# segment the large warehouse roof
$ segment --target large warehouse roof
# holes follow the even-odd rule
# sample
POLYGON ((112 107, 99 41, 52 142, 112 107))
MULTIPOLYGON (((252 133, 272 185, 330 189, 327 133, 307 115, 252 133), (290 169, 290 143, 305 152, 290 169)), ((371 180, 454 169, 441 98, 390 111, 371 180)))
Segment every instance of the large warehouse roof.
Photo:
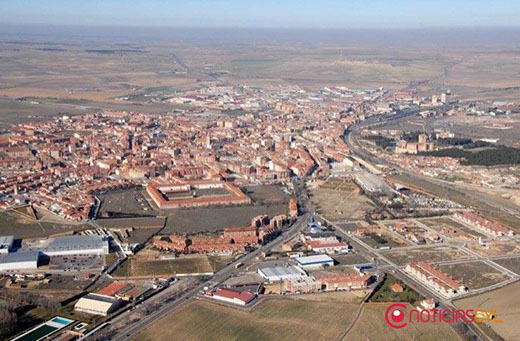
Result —
POLYGON ((285 267, 280 266, 274 267, 263 268, 259 270, 261 271, 263 276, 267 278, 270 277, 289 277, 302 276, 306 276, 305 272, 299 268, 295 266, 287 266, 285 267))
POLYGON ((299 264, 303 265, 318 264, 334 262, 334 260, 330 257, 326 255, 311 255, 313 256, 299 257, 295 259, 299 264))
POLYGON ((75 305, 76 310, 84 311, 95 314, 99 314, 104 315, 111 312, 120 302, 118 299, 111 297, 103 295, 93 294, 89 294, 84 297, 80 298, 75 305))
POLYGON ((0 264, 13 263, 25 262, 29 262, 33 261, 37 262, 39 255, 39 251, 21 251, 17 252, 14 252, 3 255, 0 255, 0 264))
POLYGON ((101 236, 96 235, 94 236, 73 236, 57 237, 51 240, 47 245, 42 248, 42 252, 76 251, 96 249, 102 249, 106 244, 106 240, 101 236))

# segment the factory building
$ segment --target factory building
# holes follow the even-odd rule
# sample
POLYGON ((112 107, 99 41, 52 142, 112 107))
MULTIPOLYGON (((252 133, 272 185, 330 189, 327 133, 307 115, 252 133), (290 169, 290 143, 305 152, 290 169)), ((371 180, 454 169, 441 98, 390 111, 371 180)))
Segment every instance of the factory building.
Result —
POLYGON ((97 315, 106 316, 112 312, 118 309, 121 304, 121 300, 117 299, 113 297, 104 295, 96 294, 89 294, 77 300, 79 301, 74 305, 74 310, 90 314, 97 315))
POLYGON ((285 292, 294 293, 314 293, 320 291, 321 287, 321 283, 313 277, 301 277, 299 278, 291 278, 283 280, 283 288, 285 292))
POLYGON ((303 270, 298 267, 294 266, 279 266, 275 267, 262 268, 258 269, 258 274, 268 282, 278 282, 286 279, 295 278, 299 278, 307 276, 307 275, 303 270))
POLYGON ((301 268, 306 269, 304 270, 310 269, 310 270, 314 269, 318 269, 335 266, 334 265, 334 260, 330 257, 326 255, 315 255, 311 256, 299 257, 295 259, 295 260, 301 268))
POLYGON ((385 195, 393 198, 394 194, 390 186, 385 183, 382 179, 375 175, 365 171, 356 172, 354 179, 357 184, 366 192, 372 194, 381 195, 385 195))
POLYGON ((14 252, 5 254, 0 256, 0 271, 21 270, 30 270, 37 269, 39 260, 40 252, 36 251, 21 251, 19 252, 14 252))
POLYGON ((43 241, 41 246, 32 247, 31 249, 39 250, 43 253, 48 256, 80 255, 83 254, 109 254, 109 246, 108 241, 105 237, 97 235, 92 236, 72 236, 58 237, 48 240, 43 241))

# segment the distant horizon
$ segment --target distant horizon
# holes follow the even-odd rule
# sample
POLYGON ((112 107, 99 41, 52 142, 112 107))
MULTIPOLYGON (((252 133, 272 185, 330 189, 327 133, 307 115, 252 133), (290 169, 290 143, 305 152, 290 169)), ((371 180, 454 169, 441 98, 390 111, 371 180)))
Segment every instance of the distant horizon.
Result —
POLYGON ((38 22, 30 23, 0 22, 0 28, 3 26, 17 26, 21 27, 34 26, 63 27, 94 28, 134 28, 157 29, 197 29, 204 30, 219 29, 226 30, 230 29, 245 30, 285 30, 289 31, 293 30, 324 31, 354 31, 358 30, 363 31, 406 31, 429 30, 433 31, 438 30, 440 31, 447 30, 472 31, 477 30, 515 30, 520 29, 520 24, 504 26, 458 26, 454 25, 446 26, 429 26, 411 27, 407 26, 399 27, 381 27, 373 26, 351 27, 304 26, 272 26, 268 27, 264 26, 241 26, 223 25, 207 26, 185 25, 147 25, 137 24, 133 25, 129 24, 92 24, 52 23, 38 22))
POLYGON ((53 41, 72 43, 82 42, 165 41, 180 43, 217 45, 256 44, 329 44, 404 47, 402 46, 468 47, 485 45, 520 48, 520 26, 514 27, 475 27, 469 28, 451 27, 425 27, 417 29, 405 28, 382 29, 378 28, 312 28, 218 27, 126 26, 121 25, 103 26, 98 25, 14 24, 0 23, 0 41, 7 42, 19 41, 43 43, 53 41))
POLYGON ((16 24, 44 24, 67 25, 109 26, 229 28, 376 28, 409 28, 414 29, 426 27, 517 27, 520 14, 520 2, 511 0, 502 0, 493 2, 478 0, 397 0, 393 1, 381 0, 319 0, 263 0, 258 2, 235 0, 193 0, 189 1, 163 0, 93 0, 89 1, 51 0, 45 1, 13 0, 3 3, 0 15, 0 22, 16 24))

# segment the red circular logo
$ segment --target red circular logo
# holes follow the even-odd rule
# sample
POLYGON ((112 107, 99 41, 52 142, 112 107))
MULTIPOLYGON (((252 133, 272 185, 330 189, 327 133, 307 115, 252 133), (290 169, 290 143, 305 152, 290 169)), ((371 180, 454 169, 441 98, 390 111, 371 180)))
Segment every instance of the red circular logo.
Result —
POLYGON ((405 313, 407 308, 405 304, 399 303, 394 303, 388 307, 385 313, 385 319, 388 325, 394 328, 399 329, 404 327, 408 324, 405 321, 405 313))

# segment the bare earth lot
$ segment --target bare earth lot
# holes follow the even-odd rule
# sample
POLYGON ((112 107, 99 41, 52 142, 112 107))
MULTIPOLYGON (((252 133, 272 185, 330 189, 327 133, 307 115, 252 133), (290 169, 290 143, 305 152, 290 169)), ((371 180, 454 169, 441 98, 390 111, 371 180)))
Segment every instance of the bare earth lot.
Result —
POLYGON ((485 238, 485 235, 473 230, 471 230, 463 225, 447 217, 440 217, 442 218, 427 219, 419 220, 424 224, 430 227, 439 232, 444 228, 454 228, 457 230, 457 234, 453 234, 449 235, 451 238, 455 238, 462 237, 462 235, 468 235, 473 236, 473 238, 477 239, 481 237, 485 238))
POLYGON ((491 242, 488 242, 485 247, 478 244, 469 244, 468 247, 480 254, 484 256, 496 256, 511 255, 515 255, 520 254, 520 245, 518 241, 495 241, 491 242))
POLYGON ((315 205, 318 212, 326 218, 333 221, 349 219, 352 220, 364 218, 366 212, 371 211, 374 205, 370 199, 363 195, 359 194, 358 188, 350 182, 340 181, 336 179, 329 180, 312 191, 311 196, 312 200, 315 205))
POLYGON ((511 271, 516 272, 514 273, 520 274, 520 257, 515 257, 513 258, 508 258, 504 259, 494 260, 494 262, 506 268, 511 271))
POLYGON ((437 247, 403 250, 395 250, 385 251, 384 254, 393 261, 400 265, 405 265, 411 262, 418 262, 422 261, 429 262, 437 262, 458 259, 468 258, 469 256, 465 253, 457 249, 447 246, 441 246, 437 247))
POLYGON ((478 289, 496 284, 508 279, 507 275, 503 274, 497 270, 482 262, 470 262, 466 263, 445 265, 441 265, 438 267, 456 280, 462 282, 471 290, 478 289))

